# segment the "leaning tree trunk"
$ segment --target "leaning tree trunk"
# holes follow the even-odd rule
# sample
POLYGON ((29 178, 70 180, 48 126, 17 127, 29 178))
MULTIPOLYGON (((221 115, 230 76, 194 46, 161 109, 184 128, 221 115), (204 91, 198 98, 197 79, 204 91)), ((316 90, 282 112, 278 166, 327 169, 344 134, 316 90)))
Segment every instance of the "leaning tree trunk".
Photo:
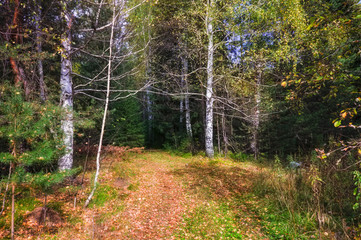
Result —
POLYGON ((212 9, 214 4, 214 0, 210 0, 208 4, 207 19, 207 25, 208 47, 208 53, 207 74, 206 97, 206 118, 205 141, 205 148, 207 157, 212 158, 214 157, 213 138, 213 105, 214 101, 213 90, 213 57, 214 53, 213 36, 213 27, 212 9))
POLYGON ((110 90, 111 73, 112 63, 112 56, 113 58, 112 52, 113 42, 114 30, 114 26, 116 21, 115 10, 115 2, 113 2, 113 12, 112 23, 110 39, 109 48, 108 68, 107 77, 107 83, 106 100, 105 104, 101 130, 96 161, 96 173, 95 175, 93 188, 91 192, 84 205, 84 207, 87 207, 91 200, 94 194, 97 187, 100 170, 100 159, 102 147, 104 133, 106 121, 109 102, 110 90))
POLYGON ((64 33, 61 40, 62 49, 61 56, 61 74, 60 81, 61 91, 60 102, 64 112, 63 118, 61 122, 61 128, 63 132, 63 143, 65 147, 65 151, 64 155, 60 158, 58 162, 59 170, 67 170, 72 168, 73 162, 73 135, 74 131, 73 120, 73 99, 72 78, 71 45, 71 31, 72 23, 71 14, 67 10, 67 5, 66 1, 63 1, 63 16, 67 25, 64 33))

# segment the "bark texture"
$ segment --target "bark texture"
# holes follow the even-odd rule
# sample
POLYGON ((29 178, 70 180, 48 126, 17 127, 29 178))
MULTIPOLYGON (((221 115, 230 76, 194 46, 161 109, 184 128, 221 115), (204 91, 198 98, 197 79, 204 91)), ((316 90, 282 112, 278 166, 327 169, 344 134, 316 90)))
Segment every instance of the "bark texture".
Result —
POLYGON ((62 107, 64 111, 64 116, 61 123, 61 127, 63 132, 63 143, 65 147, 65 154, 60 158, 58 162, 59 170, 67 170, 72 168, 73 162, 73 135, 74 131, 73 118, 73 98, 72 79, 71 44, 71 35, 72 19, 71 15, 67 10, 67 4, 65 0, 63 3, 63 16, 66 22, 67 26, 61 40, 62 49, 61 58, 61 74, 60 81, 61 91, 60 102, 62 107))
POLYGON ((205 140, 205 149, 207 157, 212 158, 214 157, 213 136, 213 106, 214 102, 213 89, 213 57, 214 53, 213 34, 213 23, 212 10, 214 6, 214 0, 209 0, 208 4, 207 19, 207 25, 208 47, 208 53, 207 74, 206 97, 206 117, 205 140))
POLYGON ((188 61, 186 57, 183 57, 182 60, 182 67, 183 71, 182 76, 184 79, 185 94, 184 103, 185 112, 186 128, 188 138, 192 139, 193 135, 192 130, 191 120, 189 95, 189 88, 187 76, 188 72, 188 61))

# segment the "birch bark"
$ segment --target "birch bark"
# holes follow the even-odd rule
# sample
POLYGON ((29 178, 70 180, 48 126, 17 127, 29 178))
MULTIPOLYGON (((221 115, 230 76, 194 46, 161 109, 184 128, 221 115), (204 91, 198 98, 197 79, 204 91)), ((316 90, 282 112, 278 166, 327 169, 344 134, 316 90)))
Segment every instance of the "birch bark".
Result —
POLYGON ((255 158, 258 159, 259 153, 258 135, 260 123, 260 114, 261 94, 261 90, 262 76, 262 72, 259 66, 258 71, 258 73, 256 85, 256 91, 255 98, 256 104, 254 110, 253 120, 252 121, 253 127, 252 131, 251 148, 255 158))
POLYGON ((67 170, 72 168, 73 162, 73 135, 74 131, 73 118, 73 99, 72 78, 71 73, 72 73, 71 50, 71 36, 72 18, 67 8, 67 1, 63 1, 62 4, 63 10, 62 14, 64 19, 66 23, 66 28, 61 40, 62 49, 61 56, 61 71, 60 82, 61 90, 60 103, 64 111, 64 115, 61 124, 61 128, 63 132, 63 143, 65 147, 65 154, 60 158, 58 162, 59 170, 67 170))
POLYGON ((188 61, 186 57, 184 56, 182 59, 182 65, 183 72, 182 76, 184 79, 185 92, 184 105, 185 111, 186 129, 188 138, 192 139, 193 136, 192 131, 191 118, 189 100, 189 87, 187 78, 188 70, 188 61))
POLYGON ((213 21, 212 12, 214 5, 214 0, 208 0, 208 5, 206 22, 207 26, 208 46, 208 53, 207 74, 206 97, 206 118, 205 141, 205 149, 207 157, 212 158, 214 157, 213 136, 213 105, 214 101, 213 90, 213 57, 214 53, 213 36, 213 21))

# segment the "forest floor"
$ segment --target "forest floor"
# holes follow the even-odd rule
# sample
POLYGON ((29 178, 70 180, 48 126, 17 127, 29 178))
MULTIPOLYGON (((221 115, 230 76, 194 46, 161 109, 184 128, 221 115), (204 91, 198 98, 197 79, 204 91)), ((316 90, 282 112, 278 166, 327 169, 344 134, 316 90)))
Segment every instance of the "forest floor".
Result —
MULTIPOLYGON (((71 239, 136 239, 302 239, 317 238, 311 234, 306 237, 297 238, 286 235, 291 233, 278 220, 273 222, 264 216, 273 216, 277 218, 277 209, 269 209, 273 205, 265 204, 265 200, 254 194, 255 183, 264 170, 257 164, 246 162, 236 162, 221 158, 212 161, 203 157, 181 157, 166 152, 156 151, 129 155, 124 159, 116 158, 114 154, 106 157, 103 162, 100 184, 92 202, 87 209, 83 209, 81 205, 90 190, 76 186, 67 186, 58 190, 59 194, 49 197, 49 205, 61 210, 64 223, 54 231, 47 231, 43 229, 35 232, 19 231, 17 239, 71 239), (74 193, 76 193, 78 204, 74 206, 74 193)), ((90 171, 84 178, 92 179, 94 172, 90 171)), ((91 185, 89 180, 84 185, 91 185)), ((25 229, 29 226, 23 223, 25 229)))

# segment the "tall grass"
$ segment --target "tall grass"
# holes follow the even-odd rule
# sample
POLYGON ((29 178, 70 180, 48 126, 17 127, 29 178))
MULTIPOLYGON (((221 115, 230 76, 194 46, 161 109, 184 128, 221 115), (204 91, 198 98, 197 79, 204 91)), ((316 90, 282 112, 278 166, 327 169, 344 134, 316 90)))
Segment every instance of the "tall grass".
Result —
MULTIPOLYGON (((354 232, 351 231, 355 214, 352 210, 353 202, 353 178, 350 171, 342 171, 342 167, 334 165, 333 159, 323 160, 314 155, 303 161, 308 162, 298 169, 293 169, 282 166, 280 159, 276 155, 274 163, 270 168, 262 168, 257 174, 253 183, 253 191, 255 195, 264 199, 264 204, 267 208, 267 212, 260 212, 266 222, 270 225, 265 227, 267 230, 280 228, 287 229, 289 235, 289 239, 307 239, 312 238, 327 239, 336 238, 349 239, 354 232)), ((274 235, 275 239, 282 236, 280 235, 274 235)), ((294 158, 288 157, 289 160, 294 158)))

